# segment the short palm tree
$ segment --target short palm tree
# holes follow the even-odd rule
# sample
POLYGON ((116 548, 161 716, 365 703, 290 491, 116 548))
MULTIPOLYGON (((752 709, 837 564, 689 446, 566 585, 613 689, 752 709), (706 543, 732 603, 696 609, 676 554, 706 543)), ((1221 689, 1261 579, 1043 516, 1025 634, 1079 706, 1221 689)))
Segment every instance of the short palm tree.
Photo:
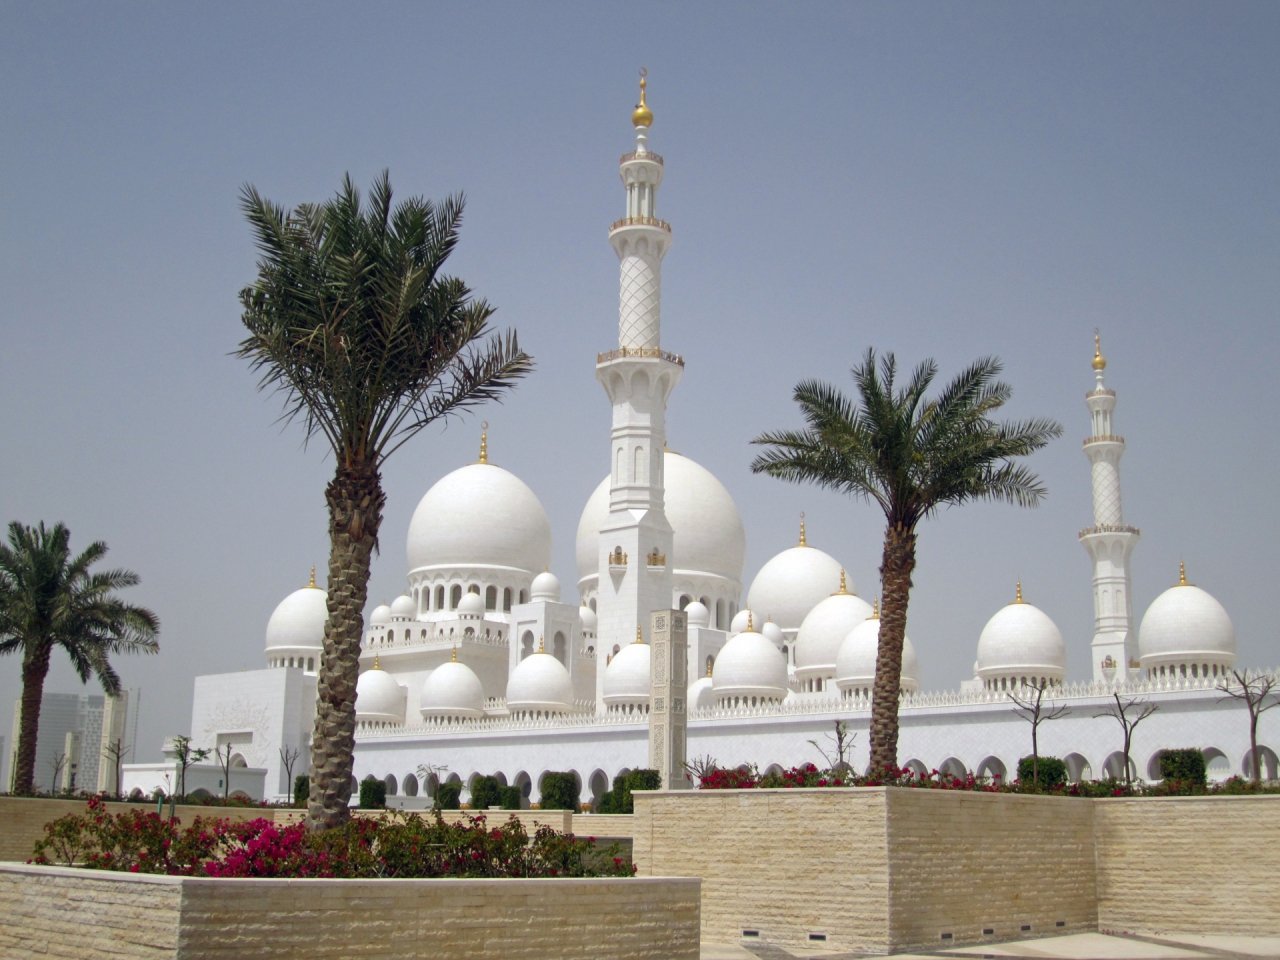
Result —
POLYGON ((464 202, 459 195, 438 203, 414 197, 392 207, 392 189, 385 171, 373 186, 366 205, 348 176, 334 199, 285 211, 246 186, 241 203, 260 253, 257 282, 240 292, 247 335, 237 353, 261 373, 260 387, 277 389, 285 395, 285 420, 302 419, 308 439, 322 435, 334 453, 335 475, 326 490, 331 545, 328 576, 328 609, 311 754, 308 820, 312 830, 323 830, 346 822, 351 787, 357 677, 371 554, 376 548, 385 499, 379 470, 387 457, 430 423, 500 396, 533 367, 513 333, 489 336, 488 321, 494 310, 461 280, 440 272, 458 240, 464 202))
POLYGON ((1011 387, 995 379, 1002 368, 997 358, 982 358, 956 377, 934 400, 925 396, 938 370, 932 359, 917 366, 906 386, 898 387, 894 354, 887 354, 878 365, 871 349, 852 372, 859 397, 852 401, 831 386, 812 380, 802 381, 793 392, 808 428, 763 434, 752 442, 771 448, 754 461, 751 470, 795 482, 810 482, 873 502, 882 508, 887 521, 880 572, 882 579, 881 623, 870 729, 872 768, 896 768, 902 651, 919 523, 941 507, 985 499, 1001 500, 1027 507, 1036 506, 1047 492, 1037 476, 1012 460, 1028 455, 1061 433, 1061 426, 1047 418, 1000 424, 990 418, 1011 396, 1011 387))
POLYGON ((13 776, 13 793, 33 793, 40 710, 44 685, 54 647, 62 647, 83 683, 96 674, 106 695, 119 695, 121 680, 109 662, 110 653, 158 653, 158 619, 152 611, 126 603, 115 596, 118 590, 139 584, 138 574, 125 570, 90 572, 90 567, 105 557, 109 547, 103 542, 93 542, 79 556, 71 557, 68 528, 60 523, 47 531, 43 523, 31 528, 14 521, 8 529, 8 544, 0 544, 0 654, 21 652, 23 685, 17 755, 13 776))

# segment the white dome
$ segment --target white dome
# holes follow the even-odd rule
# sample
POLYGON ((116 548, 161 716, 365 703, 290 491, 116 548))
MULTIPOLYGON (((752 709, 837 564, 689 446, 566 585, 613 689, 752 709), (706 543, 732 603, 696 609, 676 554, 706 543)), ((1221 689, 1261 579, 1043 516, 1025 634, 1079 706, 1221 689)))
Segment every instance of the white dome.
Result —
POLYGON ((374 609, 370 615, 369 626, 374 627, 386 626, 389 622, 391 617, 391 608, 384 603, 374 609))
POLYGON ((324 590, 310 586, 294 591, 279 603, 270 617, 266 631, 266 649, 270 651, 280 648, 291 649, 320 650, 323 646, 325 624, 327 620, 327 596, 324 590))
POLYGON ((689 712, 713 707, 715 703, 714 683, 712 677, 702 677, 689 686, 687 693, 687 705, 689 712))
POLYGON ((758 620, 751 609, 745 608, 737 612, 731 621, 730 628, 731 634, 741 633, 747 629, 749 623, 758 626, 758 620))
POLYGON ((649 645, 641 642, 632 642, 623 647, 618 654, 613 656, 606 667, 603 682, 603 699, 606 705, 645 704, 649 702, 651 681, 650 676, 651 653, 649 645))
POLYGON ((512 473, 491 464, 477 462, 454 471, 437 482, 422 498, 412 517, 408 534, 407 549, 410 572, 425 567, 495 567, 514 568, 530 573, 547 568, 552 552, 551 530, 544 508, 531 489, 512 473))
POLYGON ((796 632, 812 609, 838 589, 841 571, 840 563, 823 551, 809 546, 797 546, 781 552, 769 560, 755 576, 747 595, 747 606, 775 622, 786 632, 796 632))
POLYGON ((1179 584, 1165 591, 1155 599, 1145 613, 1139 629, 1138 648, 1142 667, 1147 669, 1165 664, 1202 663, 1233 666, 1236 658, 1236 642, 1232 621, 1223 606, 1210 594, 1196 586, 1179 584))
POLYGON ((561 584, 557 577, 548 571, 544 571, 533 579, 531 587, 531 596, 534 601, 540 601, 561 602, 561 584))
MULTIPOLYGON (((665 513, 673 531, 672 569, 677 578, 682 573, 708 574, 739 582, 742 576, 745 554, 745 533, 739 512, 729 493, 715 476, 691 459, 667 450, 664 456, 665 513)), ((606 477, 593 492, 582 513, 577 531, 576 550, 579 579, 597 575, 599 562, 599 531, 608 517, 610 477, 606 477)))
POLYGON ((753 631, 742 632, 731 638, 721 650, 714 663, 713 684, 715 699, 720 702, 726 698, 753 698, 769 700, 781 700, 787 693, 787 663, 773 643, 761 634, 753 631))
POLYGON ((774 644, 780 648, 785 642, 785 637, 781 628, 775 623, 770 620, 765 622, 760 629, 761 634, 771 640, 774 644))
MULTIPOLYGON (((872 616, 852 629, 840 647, 836 662, 836 684, 842 691, 847 689, 862 690, 871 688, 874 683, 878 650, 880 619, 872 616)), ((909 638, 904 637, 900 681, 902 689, 914 693, 919 687, 919 665, 917 655, 909 638)))
POLYGON ((390 619, 407 620, 411 620, 416 618, 417 610, 415 601, 410 597, 406 595, 402 595, 394 600, 389 609, 390 619))
POLYGON ((1008 677, 1044 678, 1058 682, 1065 676, 1066 664, 1065 646, 1061 633, 1051 619, 1037 607, 1019 600, 1005 606, 994 615, 984 627, 979 638, 977 654, 977 676, 981 679, 1008 677))
POLYGON ((483 619, 485 611, 484 601, 478 593, 469 592, 464 594, 457 605, 456 612, 459 619, 483 619))
POLYGON ((422 690, 420 711, 423 717, 479 717, 483 715, 484 703, 484 694, 481 682, 475 673, 465 664, 451 660, 436 668, 428 675, 422 690))
POLYGON ((693 626, 707 628, 710 624, 710 612, 707 606, 696 600, 689 603, 685 609, 688 619, 688 625, 693 626))
POLYGON ((580 627, 583 633, 594 637, 596 635, 598 626, 598 615, 589 607, 584 605, 579 608, 580 627))
POLYGON ((356 713, 358 721, 404 724, 407 689, 397 683, 391 675, 375 666, 361 674, 358 678, 356 692, 356 713))
POLYGON ((507 707, 512 713, 525 712, 562 713, 571 709, 573 702, 573 691, 572 682, 567 670, 553 655, 543 652, 536 652, 522 659, 512 672, 507 685, 507 707))
POLYGON ((837 656, 845 639, 853 629, 872 615, 872 606, 854 594, 846 592, 829 596, 816 605, 804 619, 796 636, 795 663, 799 678, 835 676, 837 656))

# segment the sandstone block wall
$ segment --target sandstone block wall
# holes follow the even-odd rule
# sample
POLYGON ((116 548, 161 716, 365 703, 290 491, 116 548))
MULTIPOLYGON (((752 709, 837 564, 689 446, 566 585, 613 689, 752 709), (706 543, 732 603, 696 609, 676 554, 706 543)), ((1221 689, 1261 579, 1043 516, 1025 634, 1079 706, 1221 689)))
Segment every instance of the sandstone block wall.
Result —
POLYGON ((1280 936, 1280 795, 1235 797, 1114 798, 1094 801, 1098 855, 1099 928, 1153 935, 1170 932, 1280 936))
POLYGON ((317 960, 449 957, 454 960, 697 960, 699 953, 699 881, 695 879, 393 880, 218 880, 191 878, 142 878, 121 874, 105 877, 92 871, 10 865, 0 868, 0 951, 6 957, 71 957, 98 960, 139 957, 213 960, 260 956, 317 960))

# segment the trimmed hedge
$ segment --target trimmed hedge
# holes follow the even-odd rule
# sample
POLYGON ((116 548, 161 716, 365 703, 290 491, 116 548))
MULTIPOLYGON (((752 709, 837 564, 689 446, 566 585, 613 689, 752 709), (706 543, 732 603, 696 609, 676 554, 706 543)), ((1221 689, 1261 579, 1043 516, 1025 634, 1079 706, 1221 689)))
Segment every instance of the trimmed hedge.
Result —
MULTIPOLYGON (((1064 761, 1056 757, 1040 756, 1038 760, 1038 786, 1045 788, 1052 788, 1065 784, 1067 779, 1067 768, 1064 761)), ((1020 760, 1018 766, 1018 779, 1025 783, 1030 783, 1037 779, 1033 775, 1033 757, 1027 756, 1020 760)))
POLYGON ((495 776, 477 776, 471 785, 471 808, 479 810, 483 810, 493 806, 499 806, 501 797, 500 792, 502 785, 495 776))
POLYGON ((367 779, 360 782, 359 789, 359 809, 385 809, 386 791, 386 784, 383 780, 367 779))
POLYGON ((540 809, 563 809, 577 812, 579 808, 579 797, 580 789, 575 774, 571 772, 548 772, 543 777, 541 790, 540 809))
POLYGON ((522 796, 520 788, 515 786, 502 786, 499 791, 500 803, 503 810, 518 810, 522 809, 522 796))
POLYGON ((295 806, 304 807, 308 804, 310 783, 308 775, 296 775, 293 786, 293 802, 295 806))
POLYGON ((456 782, 440 783, 436 791, 434 809, 443 810, 460 810, 460 797, 462 785, 456 782))
POLYGON ((1165 749, 1159 753, 1159 764, 1161 776, 1164 781, 1189 783, 1204 786, 1207 782, 1207 765, 1203 752, 1195 747, 1184 749, 1165 749))
POLYGON ((599 812, 603 814, 630 814, 634 812, 633 790, 656 790, 661 788, 661 776, 659 771, 650 769, 639 769, 616 776, 613 781, 613 790, 605 793, 601 799, 599 812))

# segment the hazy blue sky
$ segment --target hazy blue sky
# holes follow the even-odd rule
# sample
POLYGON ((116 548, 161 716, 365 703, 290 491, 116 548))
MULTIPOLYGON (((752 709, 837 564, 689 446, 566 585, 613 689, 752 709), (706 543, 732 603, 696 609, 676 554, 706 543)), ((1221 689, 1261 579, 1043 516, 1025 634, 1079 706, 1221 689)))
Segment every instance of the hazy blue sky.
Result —
MULTIPOLYGON (((676 235, 664 267, 664 346, 686 355, 686 374, 669 407, 670 445, 712 469, 736 498, 748 531, 747 584, 767 557, 794 543, 798 511, 808 511, 810 541, 843 561, 862 595, 875 593, 882 517, 869 506, 748 474, 752 435, 798 422, 789 391, 804 376, 849 385, 848 368, 869 344, 911 363, 932 355, 948 376, 978 355, 998 353, 1016 392, 1010 414, 1055 416, 1067 434, 1032 461, 1051 491, 1039 511, 985 505, 949 512, 923 526, 909 625, 927 688, 953 687, 970 674, 981 625, 1013 595, 1014 579, 1063 629, 1073 679, 1090 675, 1090 564, 1075 535, 1091 521, 1086 405, 1093 327, 1100 326, 1128 451, 1123 466, 1126 519, 1144 531, 1133 561, 1136 613, 1176 579, 1178 561, 1229 609, 1245 665, 1280 663, 1280 644, 1264 613, 1277 577, 1277 363, 1280 5, 1228 4, 455 4, 4 4, 0 10, 0 403, 3 409, 0 520, 68 522, 77 546, 100 537, 144 582, 132 595, 162 618, 161 655, 119 661, 127 684, 144 688, 138 759, 156 758, 163 736, 187 731, 194 675, 263 667, 263 629, 275 604, 326 562, 325 452, 275 421, 280 407, 230 353, 241 336, 236 292, 254 278, 254 252, 236 198, 246 181, 284 204, 324 199, 347 171, 366 186, 384 166, 401 194, 467 192, 469 213, 452 268, 498 307, 497 324, 516 328, 539 367, 505 405, 420 436, 385 471, 389 503, 371 589, 372 603, 403 590, 407 522, 421 495, 442 475, 475 457, 481 418, 490 420, 490 457, 531 484, 553 521, 556 571, 574 601, 573 539, 581 506, 608 468, 609 405, 594 378, 595 352, 616 345, 617 265, 605 229, 624 210, 616 159, 629 149, 637 67, 649 68, 654 146, 668 161, 658 208, 676 235)), ((0 659, 0 706, 18 695, 19 661, 0 659)), ((60 658, 49 689, 80 687, 60 658)))

